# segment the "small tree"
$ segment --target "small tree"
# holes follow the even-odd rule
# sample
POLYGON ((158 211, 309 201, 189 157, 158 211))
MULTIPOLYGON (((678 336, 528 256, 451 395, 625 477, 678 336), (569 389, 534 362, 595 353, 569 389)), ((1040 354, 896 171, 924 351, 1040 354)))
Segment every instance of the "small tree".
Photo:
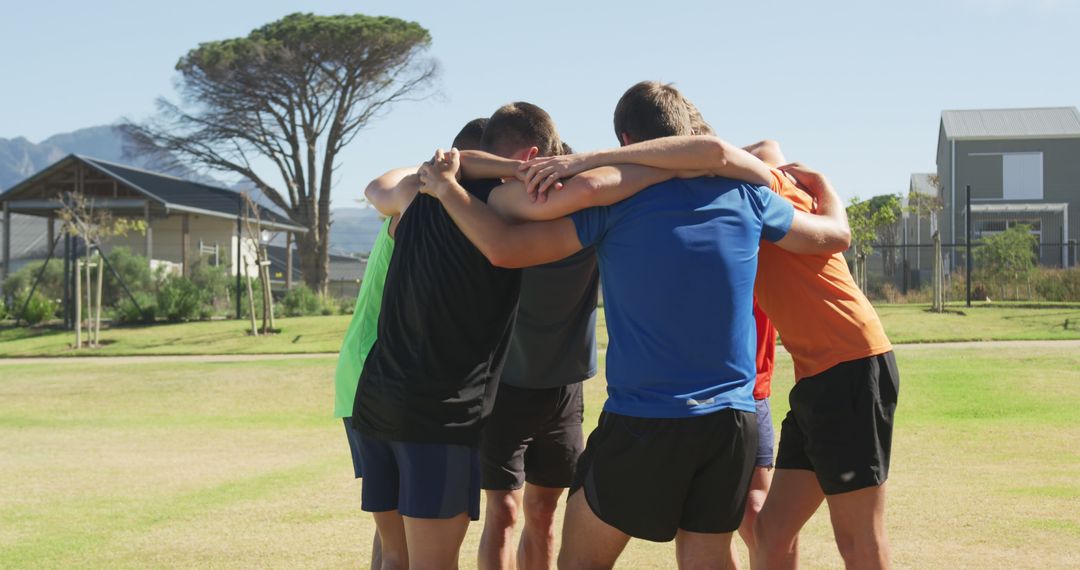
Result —
POLYGON ((145 232, 146 226, 144 221, 124 218, 113 218, 108 210, 95 209, 93 201, 81 193, 67 192, 61 199, 61 208, 57 213, 63 228, 70 235, 82 239, 85 247, 86 262, 76 261, 76 291, 75 295, 76 307, 76 348, 82 348, 82 296, 80 291, 83 280, 82 268, 85 270, 87 320, 86 325, 90 346, 96 346, 100 339, 101 308, 104 265, 101 248, 104 240, 114 236, 124 236, 132 231, 145 232), (92 267, 97 267, 96 294, 94 293, 92 267), (91 263, 91 258, 96 249, 97 263, 91 263))
POLYGON ((983 239, 982 244, 974 253, 979 272, 989 285, 998 289, 1004 299, 1008 285, 1016 286, 1029 279, 1036 266, 1038 239, 1030 233, 1030 226, 1020 224, 1009 228, 1005 231, 983 239))
POLYGON ((275 331, 273 300, 269 275, 269 269, 270 263, 265 245, 262 238, 261 211, 260 207, 248 194, 244 193, 245 210, 244 221, 247 233, 255 245, 256 263, 262 296, 262 325, 260 330, 261 334, 269 334, 275 331))
POLYGON ((851 239, 855 257, 856 281, 863 290, 867 290, 866 260, 873 252, 873 244, 879 240, 879 232, 897 221, 900 211, 899 198, 895 195, 883 195, 864 202, 857 197, 853 197, 850 204, 847 208, 847 214, 851 231, 851 239))

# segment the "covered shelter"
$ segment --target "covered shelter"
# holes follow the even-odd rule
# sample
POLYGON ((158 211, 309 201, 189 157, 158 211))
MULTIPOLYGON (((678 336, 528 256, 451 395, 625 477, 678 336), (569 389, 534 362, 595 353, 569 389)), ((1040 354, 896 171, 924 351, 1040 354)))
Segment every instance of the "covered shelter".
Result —
MULTIPOLYGON (((94 208, 108 210, 113 217, 143 219, 146 224, 146 232, 111 239, 101 247, 107 252, 116 246, 125 246, 148 259, 151 267, 165 266, 167 270, 187 275, 195 261, 207 257, 210 263, 227 266, 229 273, 239 279, 243 262, 248 275, 257 275, 255 249, 260 241, 268 241, 267 236, 248 236, 244 223, 246 206, 243 196, 236 191, 81 155, 71 154, 0 194, 3 221, 1 278, 6 278, 12 270, 12 217, 33 216, 46 219, 44 241, 51 251, 58 244, 56 218, 63 197, 70 192, 80 193, 93 203, 94 208)), ((260 208, 260 224, 264 233, 284 233, 290 246, 297 234, 306 233, 306 228, 267 208, 260 208)), ((292 248, 288 247, 285 263, 286 286, 292 286, 292 248)), ((74 246, 65 239, 64 256, 74 254, 74 246)))

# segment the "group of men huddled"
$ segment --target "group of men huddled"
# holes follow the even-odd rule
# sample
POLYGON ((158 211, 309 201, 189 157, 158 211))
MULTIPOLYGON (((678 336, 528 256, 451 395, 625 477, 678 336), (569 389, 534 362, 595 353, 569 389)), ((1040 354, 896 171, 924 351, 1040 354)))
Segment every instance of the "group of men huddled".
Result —
POLYGON ((754 568, 796 568, 799 530, 826 499, 840 554, 849 568, 888 567, 884 509, 898 377, 892 349, 873 308, 854 283, 842 254, 851 239, 843 204, 823 175, 802 165, 786 164, 777 144, 767 141, 742 149, 717 138, 696 107, 671 85, 643 81, 628 89, 616 106, 613 123, 621 148, 575 154, 562 142, 550 116, 534 104, 512 103, 466 125, 449 150, 418 167, 391 171, 370 183, 365 195, 387 217, 369 257, 352 323, 345 337, 336 376, 336 414, 344 419, 357 477, 363 477, 362 509, 373 514, 377 529, 371 565, 376 568, 455 568, 469 522, 480 517, 480 490, 488 494, 479 568, 550 568, 557 558, 559 568, 611 568, 631 537, 675 543, 679 568, 736 567, 732 533, 741 532, 754 568), (607 397, 598 425, 583 446, 582 382, 597 374, 596 304, 602 286, 608 334, 607 397), (776 331, 793 359, 796 379, 774 462, 769 396, 776 331), (560 550, 555 554, 555 515, 565 488, 569 490, 560 550), (525 520, 519 546, 511 543, 517 520, 525 520))

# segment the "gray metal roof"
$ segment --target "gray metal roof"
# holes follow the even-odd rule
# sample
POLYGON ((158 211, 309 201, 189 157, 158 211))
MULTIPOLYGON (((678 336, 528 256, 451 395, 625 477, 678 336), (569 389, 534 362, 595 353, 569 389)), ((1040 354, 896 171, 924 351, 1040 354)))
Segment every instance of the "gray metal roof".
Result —
POLYGON ((989 109, 977 110, 946 110, 942 112, 941 119, 946 139, 1055 138, 1080 137, 1080 114, 1075 107, 1051 107, 1044 108, 989 109))
MULTIPOLYGON (((172 210, 206 215, 228 219, 235 219, 241 209, 241 195, 232 190, 183 179, 95 158, 72 154, 56 162, 0 194, 0 200, 10 200, 17 205, 17 196, 23 191, 31 188, 34 183, 52 172, 66 168, 75 162, 81 162, 110 177, 163 206, 168 211, 172 210)), ((287 230, 306 234, 306 229, 282 215, 263 206, 260 210, 263 225, 274 230, 287 230)))

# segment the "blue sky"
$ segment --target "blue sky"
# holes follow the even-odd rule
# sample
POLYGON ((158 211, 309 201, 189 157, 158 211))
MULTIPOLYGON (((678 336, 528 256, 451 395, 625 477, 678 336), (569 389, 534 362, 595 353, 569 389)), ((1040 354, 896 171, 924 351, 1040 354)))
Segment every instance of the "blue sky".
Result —
POLYGON ((175 60, 200 42, 245 35, 259 25, 296 11, 390 15, 420 22, 434 35, 431 53, 443 66, 437 94, 422 102, 402 103, 372 124, 344 153, 334 194, 335 207, 350 206, 370 178, 393 166, 418 162, 449 142, 461 124, 513 100, 525 100, 544 106, 557 121, 564 138, 579 150, 615 145, 610 115, 624 88, 642 79, 672 81, 690 97, 724 138, 743 145, 765 137, 780 140, 788 156, 824 170, 845 197, 906 191, 910 172, 932 170, 941 109, 1079 105, 1080 0, 911 0, 904 2, 708 1, 696 2, 554 1, 543 3, 467 2, 226 1, 190 0, 180 3, 114 0, 92 2, 16 0, 5 4, 0 22, 0 138, 23 136, 37 142, 54 133, 150 115, 156 96, 172 96, 175 60))

